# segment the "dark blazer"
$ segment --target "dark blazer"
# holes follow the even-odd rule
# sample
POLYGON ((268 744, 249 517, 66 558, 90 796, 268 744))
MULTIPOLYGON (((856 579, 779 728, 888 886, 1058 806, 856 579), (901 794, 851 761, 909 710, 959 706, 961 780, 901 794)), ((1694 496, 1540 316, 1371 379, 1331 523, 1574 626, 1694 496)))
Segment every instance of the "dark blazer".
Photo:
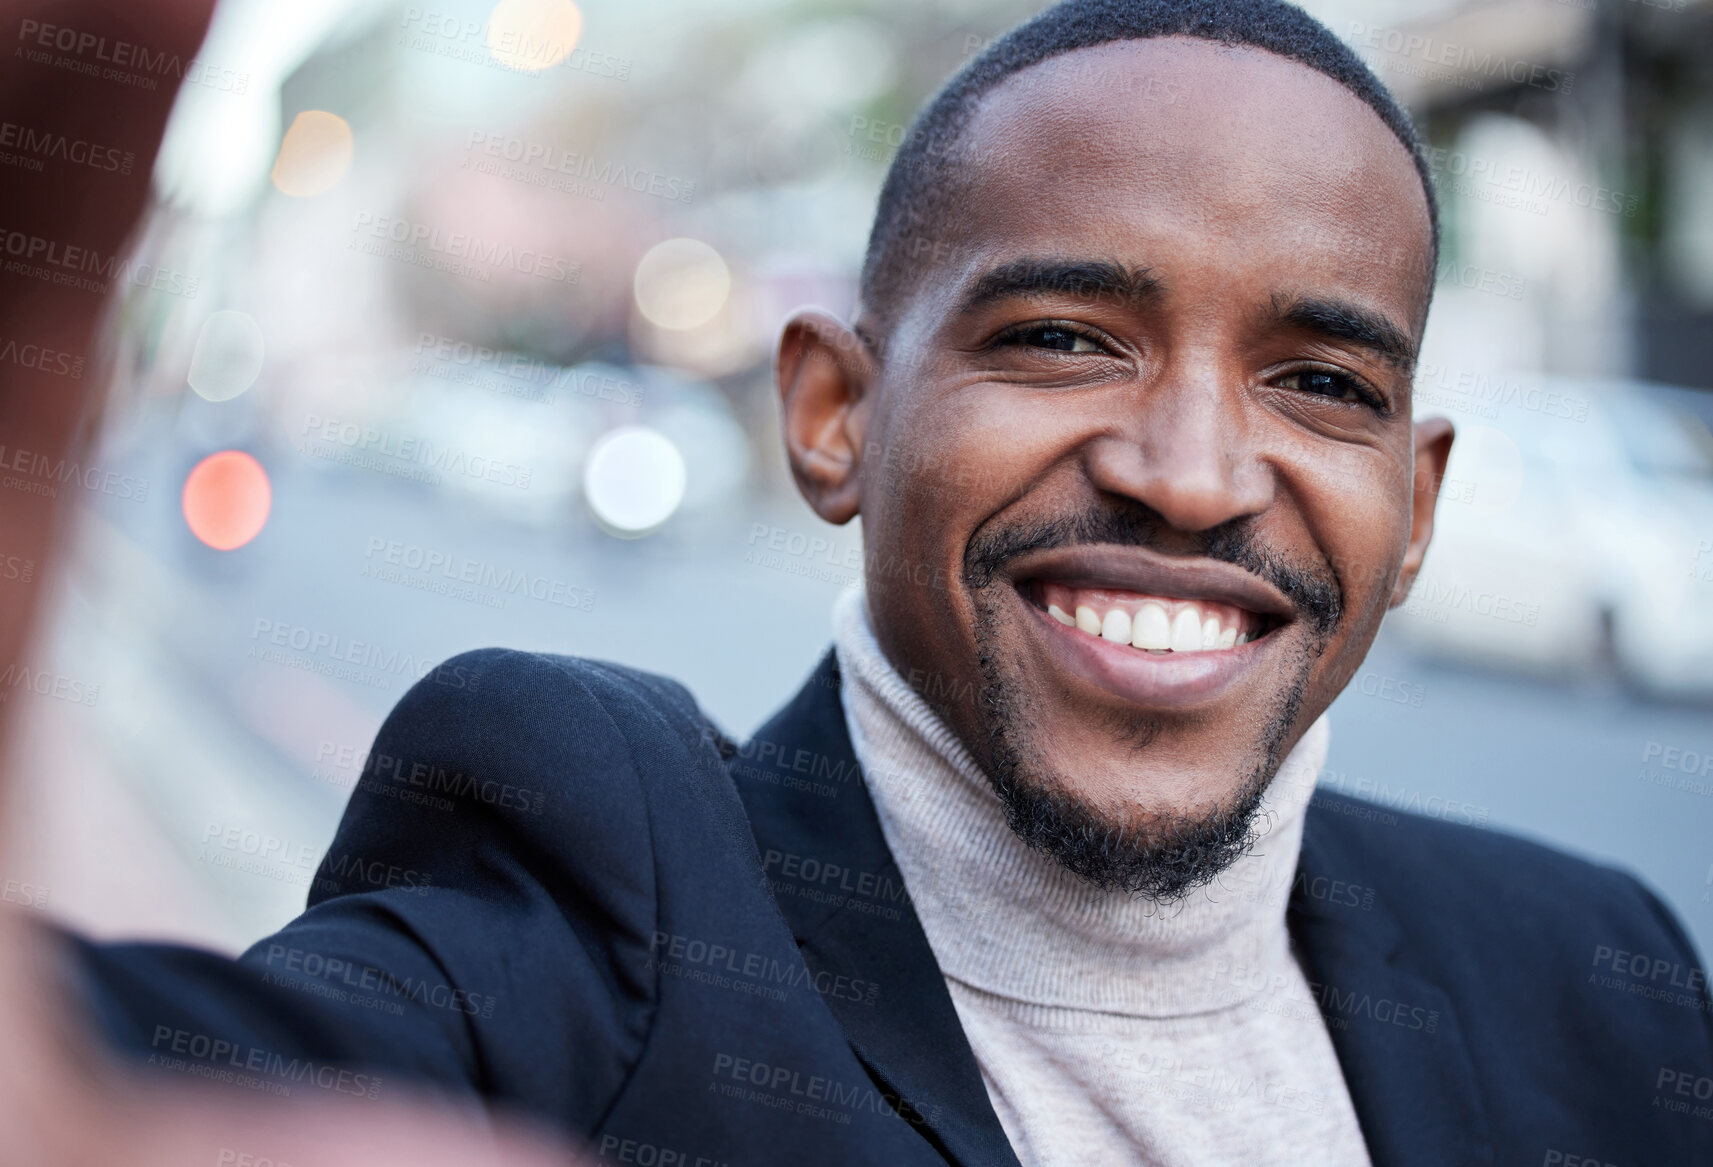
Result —
MULTIPOLYGON (((1016 1164, 882 832, 847 736, 831 652, 796 697, 741 749, 722 739, 678 684, 606 663, 487 649, 456 658, 414 687, 385 722, 301 917, 233 961, 182 947, 72 943, 90 1010, 113 1041, 165 1072, 226 1079, 252 1091, 381 1094, 407 1081, 527 1110, 577 1134, 600 1158, 686 1167, 717 1164, 1016 1164)), ((1324 793, 1312 802, 1287 920, 1307 966, 1376 1167, 1593 1161, 1636 1165, 1713 1163, 1713 1009, 1690 943, 1663 904, 1631 877, 1495 833, 1430 821, 1324 793)), ((1279 1162, 1312 1163, 1316 1148, 1279 1148, 1279 1162)))

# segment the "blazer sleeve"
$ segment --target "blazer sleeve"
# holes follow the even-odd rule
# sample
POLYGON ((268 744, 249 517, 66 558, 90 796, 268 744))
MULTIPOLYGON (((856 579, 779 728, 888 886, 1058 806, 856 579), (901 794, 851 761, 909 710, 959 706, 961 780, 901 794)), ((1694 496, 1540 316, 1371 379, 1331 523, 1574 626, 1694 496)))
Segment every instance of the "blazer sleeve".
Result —
POLYGON ((509 1102, 575 1130, 590 1131, 616 1096, 647 1038, 656 992, 649 956, 658 905, 647 773, 660 768, 720 767, 711 736, 689 696, 673 683, 590 661, 484 649, 449 660, 415 685, 386 719, 313 886, 307 912, 233 961, 179 946, 75 944, 98 1025, 120 1044, 163 1069, 232 1080, 260 1091, 377 1093, 393 1077, 509 1102), (368 1069, 360 1085, 328 1068, 356 1065, 368 1069))

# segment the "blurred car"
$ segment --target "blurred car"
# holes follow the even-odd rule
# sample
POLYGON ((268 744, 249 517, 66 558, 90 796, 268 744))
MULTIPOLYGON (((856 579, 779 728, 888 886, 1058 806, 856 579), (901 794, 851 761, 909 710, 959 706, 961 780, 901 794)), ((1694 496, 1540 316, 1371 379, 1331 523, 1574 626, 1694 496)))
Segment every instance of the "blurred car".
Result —
POLYGON ((1613 667, 1639 688, 1657 695, 1696 700, 1713 699, 1713 443, 1695 392, 1633 382, 1597 383, 1523 377, 1466 377, 1425 394, 1418 413, 1450 413, 1459 431, 1441 488, 1434 539, 1411 597, 1391 618, 1403 639, 1431 654, 1561 676, 1613 667))

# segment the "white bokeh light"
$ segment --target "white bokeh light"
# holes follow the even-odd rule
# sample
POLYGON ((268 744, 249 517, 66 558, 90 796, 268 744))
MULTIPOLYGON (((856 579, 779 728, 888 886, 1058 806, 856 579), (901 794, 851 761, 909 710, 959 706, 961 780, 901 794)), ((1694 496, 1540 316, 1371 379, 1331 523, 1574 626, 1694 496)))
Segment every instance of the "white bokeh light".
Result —
POLYGON ((621 537, 639 537, 656 530, 676 512, 684 498, 687 476, 686 462, 678 448, 667 436, 647 426, 629 425, 612 430, 594 444, 584 469, 584 493, 592 512, 604 528, 621 537))
POLYGON ((693 329, 711 321, 725 305, 731 289, 731 277, 725 262, 713 247, 697 239, 680 237, 666 240, 649 249, 638 263, 634 279, 634 294, 638 309, 649 322, 661 328, 675 330, 693 329))
POLYGON ((212 402, 222 402, 237 397, 253 384, 262 369, 265 352, 263 335, 257 322, 247 313, 229 309, 216 311, 209 316, 200 328, 187 375, 188 384, 198 395, 212 402))

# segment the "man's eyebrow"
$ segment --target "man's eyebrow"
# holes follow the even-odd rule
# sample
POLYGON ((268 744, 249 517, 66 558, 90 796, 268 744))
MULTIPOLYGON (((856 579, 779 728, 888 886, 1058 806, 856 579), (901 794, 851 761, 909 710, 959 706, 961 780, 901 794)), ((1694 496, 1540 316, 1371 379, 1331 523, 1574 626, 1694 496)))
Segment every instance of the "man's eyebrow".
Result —
POLYGON ((1161 281, 1146 267, 1130 267, 1114 261, 1041 258, 1022 258, 1004 263, 983 274, 963 297, 957 312, 964 314, 999 300, 1045 294, 1057 294, 1079 299, 1114 299, 1131 306, 1143 305, 1157 299, 1162 289, 1161 281))
POLYGON ((1285 297, 1276 294, 1272 299, 1274 323, 1364 347, 1387 363, 1406 370, 1413 367, 1417 357, 1417 345, 1405 331, 1381 313, 1341 300, 1310 297, 1285 297))

